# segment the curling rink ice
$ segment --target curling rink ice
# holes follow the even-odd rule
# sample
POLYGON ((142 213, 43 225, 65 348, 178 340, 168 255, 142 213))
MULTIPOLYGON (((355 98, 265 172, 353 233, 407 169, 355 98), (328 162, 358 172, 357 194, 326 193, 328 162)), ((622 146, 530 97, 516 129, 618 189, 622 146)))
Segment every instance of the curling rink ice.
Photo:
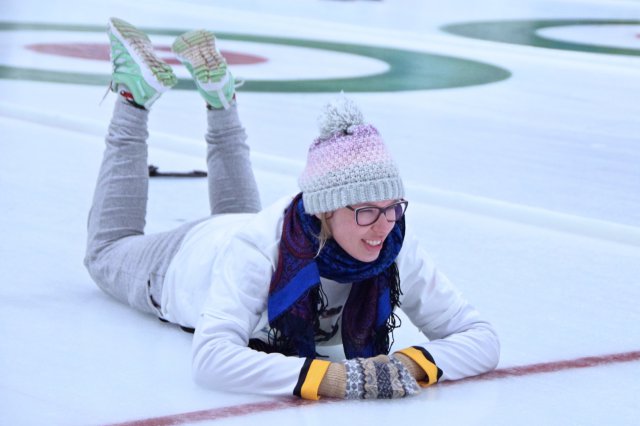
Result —
MULTIPOLYGON (((640 0, 487 0, 482 2, 415 0, 349 1, 313 0, 205 0, 75 1, 1 0, 0 13, 0 425, 386 425, 415 423, 434 425, 640 425, 640 76, 640 0), (411 398, 391 401, 308 401, 211 391, 198 387, 190 378, 190 334, 115 302, 95 286, 82 265, 86 220, 115 94, 105 96, 110 70, 105 23, 116 15, 146 30, 165 60, 176 62, 168 49, 177 33, 203 27, 214 31, 235 75, 246 81, 238 92, 239 111, 247 132, 264 205, 297 190, 296 180, 317 130, 315 119, 322 105, 342 90, 359 102, 366 119, 378 127, 400 166, 410 204, 407 217, 438 266, 496 327, 502 343, 499 369, 479 378, 440 383, 411 398)), ((150 118, 150 162, 163 171, 204 170, 204 106, 182 66, 174 65, 181 83, 155 103, 150 118)), ((207 215, 206 179, 155 178, 151 180, 147 232, 164 230, 207 215)), ((408 321, 396 332, 394 349, 405 347, 421 339, 408 321)))

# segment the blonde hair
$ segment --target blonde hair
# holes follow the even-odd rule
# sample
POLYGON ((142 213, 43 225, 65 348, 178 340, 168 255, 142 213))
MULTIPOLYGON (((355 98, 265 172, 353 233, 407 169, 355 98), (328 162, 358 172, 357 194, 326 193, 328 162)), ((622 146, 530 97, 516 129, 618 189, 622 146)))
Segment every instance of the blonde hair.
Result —
POLYGON ((317 236, 319 244, 318 250, 316 254, 316 258, 318 256, 328 240, 332 238, 332 233, 330 227, 328 223, 328 219, 333 215, 333 212, 325 212, 317 214, 320 221, 321 226, 319 234, 317 236))

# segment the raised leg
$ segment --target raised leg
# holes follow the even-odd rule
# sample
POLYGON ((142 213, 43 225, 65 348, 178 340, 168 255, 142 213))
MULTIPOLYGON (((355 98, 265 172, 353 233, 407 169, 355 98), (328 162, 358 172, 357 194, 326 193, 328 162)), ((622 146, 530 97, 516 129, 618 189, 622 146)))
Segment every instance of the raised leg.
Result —
POLYGON ((261 205, 259 193, 249 157, 250 149, 246 142, 247 136, 238 118, 237 105, 233 102, 229 109, 208 109, 207 113, 208 129, 206 134, 209 195, 211 214, 230 213, 253 213, 261 210, 261 205))

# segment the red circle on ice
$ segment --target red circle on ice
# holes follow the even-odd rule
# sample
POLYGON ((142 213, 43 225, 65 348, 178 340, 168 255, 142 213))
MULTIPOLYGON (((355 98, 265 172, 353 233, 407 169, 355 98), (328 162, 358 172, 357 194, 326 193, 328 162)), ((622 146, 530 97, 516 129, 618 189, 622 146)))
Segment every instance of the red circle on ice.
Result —
MULTIPOLYGON (((37 43, 24 46, 29 50, 40 53, 76 58, 110 61, 109 45, 102 43, 37 43)), ((220 50, 229 65, 249 65, 267 62, 268 59, 260 56, 220 50)), ((174 65, 180 64, 177 58, 172 54, 170 46, 154 46, 154 50, 159 53, 163 60, 169 64, 174 65), (163 54, 160 52, 167 52, 163 54)))

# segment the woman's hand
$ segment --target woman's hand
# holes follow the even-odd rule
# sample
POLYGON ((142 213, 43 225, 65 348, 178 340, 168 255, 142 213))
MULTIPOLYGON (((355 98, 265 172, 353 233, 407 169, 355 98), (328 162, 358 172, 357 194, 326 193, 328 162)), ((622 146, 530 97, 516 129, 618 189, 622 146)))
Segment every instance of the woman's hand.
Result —
POLYGON ((396 355, 380 355, 372 358, 358 358, 337 363, 331 363, 321 383, 318 391, 321 396, 350 399, 385 399, 400 398, 418 393, 419 387, 412 373, 396 355))
POLYGON ((397 352, 393 356, 401 362, 409 372, 414 379, 419 382, 424 380, 426 378, 426 374, 424 370, 413 360, 409 357, 403 353, 397 352))

